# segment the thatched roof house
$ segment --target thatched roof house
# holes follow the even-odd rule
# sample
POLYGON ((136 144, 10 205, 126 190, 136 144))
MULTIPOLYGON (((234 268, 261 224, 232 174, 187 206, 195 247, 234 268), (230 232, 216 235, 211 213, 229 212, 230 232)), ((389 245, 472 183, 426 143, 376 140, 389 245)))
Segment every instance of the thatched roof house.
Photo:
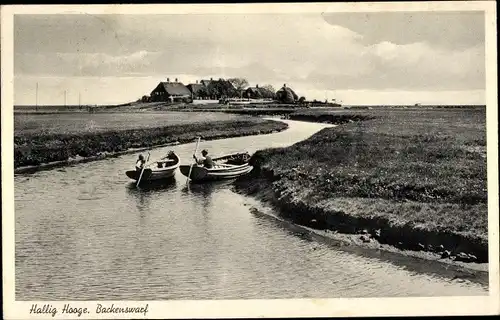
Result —
POLYGON ((281 102, 284 103, 294 103, 298 100, 298 96, 297 95, 292 89, 288 87, 284 83, 283 87, 276 92, 276 99, 281 102))
POLYGON ((254 99, 272 99, 275 97, 275 93, 265 88, 260 87, 257 85, 254 87, 250 87, 246 89, 243 95, 244 97, 254 99))
POLYGON ((169 80, 168 77, 166 82, 160 82, 157 86, 151 93, 151 101, 178 101, 184 98, 191 98, 191 91, 183 84, 179 82, 175 78, 175 82, 170 82, 170 78, 169 80))
POLYGON ((200 91, 205 90, 206 90, 206 87, 202 84, 197 81, 195 82, 197 83, 187 85, 186 87, 188 88, 191 93, 193 99, 196 98, 198 98, 200 95, 200 91))

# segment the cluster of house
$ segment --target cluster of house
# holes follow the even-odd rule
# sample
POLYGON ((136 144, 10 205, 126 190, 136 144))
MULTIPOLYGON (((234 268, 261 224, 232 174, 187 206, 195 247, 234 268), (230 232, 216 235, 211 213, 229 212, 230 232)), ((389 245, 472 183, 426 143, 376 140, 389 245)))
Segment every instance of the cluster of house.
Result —
POLYGON ((236 98, 279 100, 284 102, 291 103, 297 102, 298 98, 294 91, 285 85, 278 91, 274 92, 267 88, 260 87, 257 85, 245 89, 237 90, 230 81, 223 79, 214 80, 212 77, 210 80, 201 80, 191 84, 185 85, 176 78, 173 82, 167 77, 167 81, 159 83, 151 93, 149 97, 144 96, 142 101, 159 102, 189 102, 196 100, 210 99, 214 100, 236 98))

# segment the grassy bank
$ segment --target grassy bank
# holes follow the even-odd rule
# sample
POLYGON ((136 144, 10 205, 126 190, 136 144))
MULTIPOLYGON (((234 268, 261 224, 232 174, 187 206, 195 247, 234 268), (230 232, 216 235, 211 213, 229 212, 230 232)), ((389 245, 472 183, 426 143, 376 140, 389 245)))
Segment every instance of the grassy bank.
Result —
POLYGON ((67 133, 54 133, 50 131, 46 133, 41 133, 37 130, 15 130, 14 145, 14 167, 35 166, 46 163, 58 161, 65 161, 70 158, 81 157, 87 158, 97 156, 101 153, 118 153, 132 148, 151 147, 176 142, 181 143, 192 142, 198 135, 206 140, 269 133, 286 129, 288 125, 278 122, 251 118, 253 119, 228 120, 171 125, 167 126, 124 129, 95 130, 90 132, 85 130, 72 130, 67 133))
MULTIPOLYGON (((486 141, 485 110, 426 110, 406 111, 402 110, 364 111, 364 121, 348 122, 335 128, 325 129, 306 140, 287 148, 258 151, 251 160, 256 168, 249 180, 238 182, 238 187, 246 192, 263 197, 278 206, 284 215, 302 224, 349 233, 367 233, 361 236, 367 242, 376 240, 406 249, 432 251, 457 260, 487 262, 487 239, 486 141)), ((331 122, 353 113, 330 112, 322 115, 309 114, 309 120, 329 118, 331 122)))
MULTIPOLYGON (((229 109, 209 109, 201 110, 203 112, 220 112, 228 114, 242 115, 257 116, 281 116, 290 114, 296 111, 292 109, 243 109, 231 108, 229 109)), ((200 110, 190 110, 186 109, 185 112, 199 112, 200 110)))
POLYGON ((208 106, 186 107, 175 109, 176 111, 189 112, 216 112, 228 114, 242 115, 255 116, 284 116, 295 112, 303 109, 298 109, 296 108, 283 106, 279 107, 273 107, 269 106, 265 107, 249 106, 241 107, 243 106, 237 106, 218 105, 214 106, 208 106))
POLYGON ((99 113, 95 114, 77 113, 44 114, 18 114, 14 115, 14 135, 28 135, 64 134, 73 133, 80 134, 129 129, 140 129, 162 127, 174 125, 180 125, 197 124, 218 121, 250 119, 252 117, 245 117, 230 114, 216 113, 195 113, 173 112, 137 112, 133 113, 99 113))
POLYGON ((337 124, 337 125, 354 122, 361 121, 369 120, 375 118, 374 114, 369 114, 365 112, 358 110, 349 111, 341 110, 326 111, 322 110, 307 110, 303 111, 296 111, 285 116, 286 118, 292 120, 313 122, 337 124))

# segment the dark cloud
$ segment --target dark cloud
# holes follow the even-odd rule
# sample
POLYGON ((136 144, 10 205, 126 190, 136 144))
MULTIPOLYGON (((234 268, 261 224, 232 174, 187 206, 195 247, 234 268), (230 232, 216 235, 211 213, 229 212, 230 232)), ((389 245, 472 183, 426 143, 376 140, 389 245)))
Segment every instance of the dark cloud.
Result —
POLYGON ((115 53, 122 50, 126 44, 119 36, 119 29, 113 19, 102 16, 96 16, 87 14, 75 15, 55 15, 16 15, 14 18, 14 48, 16 53, 40 53, 63 52, 78 52, 82 53, 97 52, 101 52, 115 48, 115 53))
POLYGON ((188 25, 191 30, 199 18, 182 15, 98 15, 84 14, 72 15, 54 14, 52 15, 15 15, 14 20, 14 48, 17 53, 49 53, 53 52, 72 53, 98 53, 117 54, 132 53, 142 50, 149 51, 190 50, 202 50, 215 44, 210 37, 193 34, 186 36, 182 30, 188 25))

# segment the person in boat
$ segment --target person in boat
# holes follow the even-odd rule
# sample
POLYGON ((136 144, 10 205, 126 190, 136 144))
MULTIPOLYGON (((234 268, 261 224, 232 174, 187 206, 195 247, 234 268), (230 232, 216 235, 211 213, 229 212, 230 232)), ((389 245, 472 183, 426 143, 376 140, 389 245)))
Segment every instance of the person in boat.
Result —
POLYGON ((135 166, 137 171, 141 171, 143 167, 145 164, 145 160, 143 155, 141 153, 138 157, 138 159, 135 166))
POLYGON ((202 165, 206 168, 213 168, 215 165, 212 159, 208 154, 208 152, 206 149, 202 151, 202 157, 198 158, 194 154, 193 157, 198 165, 202 165))
POLYGON ((166 156, 162 157, 157 163, 158 164, 158 168, 168 167, 169 166, 175 164, 176 160, 175 162, 174 152, 173 151, 169 151, 166 156))

